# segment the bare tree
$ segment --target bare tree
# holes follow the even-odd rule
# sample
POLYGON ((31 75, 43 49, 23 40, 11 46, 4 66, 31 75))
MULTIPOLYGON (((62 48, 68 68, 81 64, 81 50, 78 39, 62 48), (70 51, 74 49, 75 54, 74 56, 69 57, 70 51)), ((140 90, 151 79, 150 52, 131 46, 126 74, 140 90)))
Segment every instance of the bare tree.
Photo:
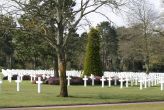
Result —
POLYGON ((148 37, 150 36, 150 32, 151 34, 153 27, 152 29, 153 23, 154 23, 156 19, 156 18, 155 14, 156 16, 155 10, 154 12, 152 5, 147 1, 149 0, 130 0, 129 4, 128 8, 129 6, 129 12, 128 17, 129 21, 132 25, 137 24, 138 24, 142 25, 141 32, 143 36, 144 40, 144 54, 145 64, 146 72, 148 75, 150 70, 149 63, 150 57, 149 48, 149 44, 148 37))

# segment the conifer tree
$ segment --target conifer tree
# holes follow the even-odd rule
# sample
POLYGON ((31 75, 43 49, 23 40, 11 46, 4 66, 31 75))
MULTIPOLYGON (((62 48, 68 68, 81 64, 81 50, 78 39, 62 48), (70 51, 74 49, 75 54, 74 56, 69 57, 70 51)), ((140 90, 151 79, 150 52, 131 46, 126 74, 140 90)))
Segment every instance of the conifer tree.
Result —
POLYGON ((84 68, 84 74, 88 76, 92 74, 94 75, 101 76, 102 76, 102 69, 100 57, 100 38, 98 30, 97 30, 93 28, 92 28, 89 33, 88 37, 88 41, 87 44, 85 57, 84 68))

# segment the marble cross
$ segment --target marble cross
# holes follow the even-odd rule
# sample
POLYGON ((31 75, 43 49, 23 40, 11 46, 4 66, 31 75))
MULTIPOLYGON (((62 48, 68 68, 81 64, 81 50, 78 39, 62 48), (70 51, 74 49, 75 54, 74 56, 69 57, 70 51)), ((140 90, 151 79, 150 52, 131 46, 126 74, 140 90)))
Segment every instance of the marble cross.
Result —
POLYGON ((124 80, 122 76, 119 81, 120 81, 120 88, 122 89, 123 88, 123 84, 124 80))
POLYGON ((109 76, 107 80, 108 80, 108 86, 111 87, 111 84, 112 78, 109 76))
POLYGON ((145 76, 144 82, 144 86, 145 84, 144 88, 147 88, 147 78, 145 76))
POLYGON ((46 75, 44 74, 42 76, 44 80, 46 77, 46 75))
POLYGON ((117 78, 118 77, 114 76, 114 84, 116 87, 117 83, 117 78))
POLYGON ((140 81, 139 79, 140 85, 140 90, 144 89, 143 88, 143 86, 142 86, 144 81, 141 79, 140 81))
POLYGON ((20 76, 20 80, 23 81, 23 74, 18 75, 20 76))
POLYGON ((92 86, 94 86, 94 81, 95 79, 93 74, 92 73, 90 77, 92 81, 92 86))
POLYGON ((12 75, 10 73, 8 76, 8 80, 11 84, 12 79, 12 75))
POLYGON ((135 85, 138 85, 138 78, 136 76, 135 81, 135 85))
POLYGON ((129 85, 128 82, 129 84, 129 79, 127 75, 125 81, 126 79, 126 87, 130 86, 129 85))
POLYGON ((100 79, 102 83, 102 87, 104 87, 104 83, 106 80, 104 76, 103 75, 101 79, 100 79))
POLYGON ((31 73, 30 77, 32 83, 33 80, 33 75, 31 73))
POLYGON ((84 81, 84 87, 88 86, 87 85, 87 81, 88 79, 86 75, 85 75, 83 79, 84 81))
POLYGON ((38 77, 38 81, 35 82, 38 84, 38 93, 41 93, 41 85, 43 82, 42 80, 41 82, 41 77, 38 77))
POLYGON ((71 78, 70 75, 68 75, 67 80, 67 86, 70 86, 70 82, 71 78))
POLYGON ((36 80, 36 75, 33 75, 34 81, 36 80))
POLYGON ((160 80, 161 87, 161 91, 163 91, 164 83, 163 77, 161 77, 160 80))
POLYGON ((15 81, 17 84, 17 92, 21 91, 20 90, 20 85, 21 79, 20 81, 20 76, 17 76, 17 80, 15 81))

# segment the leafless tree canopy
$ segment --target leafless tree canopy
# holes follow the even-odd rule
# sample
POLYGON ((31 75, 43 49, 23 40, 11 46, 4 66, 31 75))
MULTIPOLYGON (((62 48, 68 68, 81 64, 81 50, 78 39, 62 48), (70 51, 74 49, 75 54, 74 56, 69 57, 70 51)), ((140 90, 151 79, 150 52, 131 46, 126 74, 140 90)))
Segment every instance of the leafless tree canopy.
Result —
POLYGON ((153 5, 148 2, 148 0, 130 0, 129 5, 129 9, 128 18, 130 19, 128 19, 130 23, 134 24, 138 23, 136 24, 140 23, 143 24, 147 26, 151 24, 150 23, 156 22, 154 21, 157 19, 157 15, 154 9, 153 10, 153 5))

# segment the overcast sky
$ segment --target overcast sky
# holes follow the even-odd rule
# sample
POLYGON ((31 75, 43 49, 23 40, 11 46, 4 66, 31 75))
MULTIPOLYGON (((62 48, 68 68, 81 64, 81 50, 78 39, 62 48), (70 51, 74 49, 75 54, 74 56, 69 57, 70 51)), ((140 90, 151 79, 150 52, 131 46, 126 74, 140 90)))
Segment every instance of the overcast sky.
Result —
MULTIPOLYGON (((126 18, 126 16, 122 13, 114 13, 110 10, 105 8, 100 9, 102 10, 98 10, 100 11, 104 13, 104 14, 110 18, 110 20, 116 24, 116 26, 123 26, 127 25, 126 18)), ((91 23, 92 26, 96 26, 98 24, 103 21, 107 21, 108 20, 104 17, 100 15, 96 14, 91 14, 88 16, 87 17, 91 23)), ((147 0, 150 1, 151 4, 155 6, 152 7, 155 7, 153 8, 159 12, 161 9, 161 4, 160 6, 161 1, 164 1, 164 0, 147 0)), ((79 29, 80 33, 82 31, 87 31, 88 29, 89 28, 85 26, 83 30, 82 27, 80 31, 79 29)), ((0 0, 0 4, 4 3, 4 2, 8 0, 0 0)))
MULTIPOLYGON (((115 23, 116 26, 126 26, 128 25, 127 20, 125 14, 122 13, 124 12, 118 13, 113 13, 110 9, 109 11, 109 7, 108 9, 102 8, 100 11, 104 13, 105 15, 109 17, 111 21, 115 23)), ((87 18, 89 19, 92 25, 92 26, 96 26, 98 24, 103 21, 107 21, 108 20, 104 17, 100 15, 96 14, 90 14, 87 18)), ((160 4, 162 0, 149 0, 151 4, 152 4, 155 11, 159 12, 161 9, 162 11, 161 6, 160 4)), ((79 33, 82 33, 84 31, 88 31, 88 28, 90 27, 85 26, 85 27, 78 30, 79 33)))
MULTIPOLYGON (((115 25, 122 26, 126 24, 126 19, 124 15, 120 13, 113 13, 112 11, 104 9, 101 10, 104 12, 108 17, 109 15, 109 17, 111 20, 112 21, 115 23, 117 24, 115 25)), ((92 23, 95 25, 100 22, 107 19, 105 19, 105 18, 101 16, 97 16, 97 14, 92 14, 94 15, 90 15, 89 18, 91 18, 92 23)), ((155 7, 153 8, 159 12, 158 10, 161 10, 160 5, 160 0, 149 0, 151 4, 155 6, 152 7, 155 7)))

